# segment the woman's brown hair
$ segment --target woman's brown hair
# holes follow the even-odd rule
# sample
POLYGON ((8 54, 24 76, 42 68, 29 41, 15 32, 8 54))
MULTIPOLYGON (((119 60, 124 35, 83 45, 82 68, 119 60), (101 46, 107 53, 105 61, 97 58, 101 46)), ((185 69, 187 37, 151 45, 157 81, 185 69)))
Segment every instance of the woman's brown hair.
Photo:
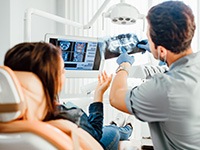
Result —
POLYGON ((10 67, 12 70, 17 71, 26 71, 35 73, 40 79, 43 85, 43 88, 46 96, 47 104, 47 108, 48 112, 47 116, 51 115, 54 111, 54 101, 58 99, 58 93, 59 89, 60 79, 59 80, 61 70, 60 69, 61 54, 61 50, 53 45, 48 43, 42 42, 24 42, 26 43, 21 43, 8 50, 5 56, 4 63, 4 65, 10 67))

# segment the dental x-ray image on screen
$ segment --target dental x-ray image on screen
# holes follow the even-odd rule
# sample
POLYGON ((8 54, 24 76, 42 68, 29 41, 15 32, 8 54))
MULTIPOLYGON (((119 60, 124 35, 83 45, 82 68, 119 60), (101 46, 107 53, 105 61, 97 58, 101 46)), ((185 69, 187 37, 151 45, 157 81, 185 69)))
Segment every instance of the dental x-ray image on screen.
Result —
POLYGON ((62 55, 64 62, 65 69, 67 70, 67 76, 76 77, 88 77, 92 76, 93 77, 98 75, 99 71, 103 64, 102 61, 103 61, 101 51, 99 46, 101 45, 99 40, 96 38, 88 37, 70 36, 64 35, 46 34, 45 39, 45 41, 51 43, 56 46, 60 47, 62 51, 62 55))

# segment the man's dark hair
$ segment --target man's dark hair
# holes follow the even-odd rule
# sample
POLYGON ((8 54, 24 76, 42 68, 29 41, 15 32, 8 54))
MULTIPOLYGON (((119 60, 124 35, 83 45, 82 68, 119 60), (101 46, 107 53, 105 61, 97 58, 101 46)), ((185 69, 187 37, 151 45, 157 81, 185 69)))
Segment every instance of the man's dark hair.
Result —
POLYGON ((172 52, 177 54, 191 47, 191 42, 194 35, 194 33, 196 26, 194 20, 194 16, 190 7, 179 1, 168 1, 157 5, 151 8, 148 13, 147 18, 149 25, 149 33, 151 38, 155 45, 155 47, 159 46, 163 46, 164 47, 172 52))

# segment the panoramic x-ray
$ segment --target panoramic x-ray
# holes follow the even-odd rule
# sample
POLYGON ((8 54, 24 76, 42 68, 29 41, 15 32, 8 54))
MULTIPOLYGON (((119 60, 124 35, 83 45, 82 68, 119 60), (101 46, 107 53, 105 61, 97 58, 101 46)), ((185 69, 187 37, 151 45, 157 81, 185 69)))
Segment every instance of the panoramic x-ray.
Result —
POLYGON ((147 40, 145 40, 139 41, 139 40, 136 34, 130 33, 126 33, 128 34, 120 34, 116 36, 110 37, 106 37, 105 36, 104 41, 101 46, 101 47, 104 52, 105 56, 105 59, 113 58, 114 57, 118 57, 121 53, 126 52, 129 54, 137 53, 141 52, 143 53, 150 50, 149 49, 149 48, 147 40))

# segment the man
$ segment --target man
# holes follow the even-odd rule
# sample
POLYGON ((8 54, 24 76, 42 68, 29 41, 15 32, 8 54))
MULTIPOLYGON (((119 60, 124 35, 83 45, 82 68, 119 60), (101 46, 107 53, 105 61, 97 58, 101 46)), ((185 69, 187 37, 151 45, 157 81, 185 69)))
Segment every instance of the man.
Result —
POLYGON ((193 53, 191 46, 191 42, 194 34, 195 28, 194 16, 191 9, 181 1, 167 1, 152 7, 149 11, 147 16, 148 26, 147 34, 151 52, 155 58, 166 62, 169 68, 168 72, 161 74, 156 74, 146 82, 137 87, 133 87, 130 91, 127 87, 127 79, 129 70, 128 69, 135 60, 126 53, 121 54, 116 62, 120 65, 116 72, 116 75, 113 81, 110 92, 110 101, 111 105, 120 110, 134 115, 139 119, 143 121, 148 122, 153 143, 155 150, 189 150, 200 149, 200 71, 200 53, 193 53))

